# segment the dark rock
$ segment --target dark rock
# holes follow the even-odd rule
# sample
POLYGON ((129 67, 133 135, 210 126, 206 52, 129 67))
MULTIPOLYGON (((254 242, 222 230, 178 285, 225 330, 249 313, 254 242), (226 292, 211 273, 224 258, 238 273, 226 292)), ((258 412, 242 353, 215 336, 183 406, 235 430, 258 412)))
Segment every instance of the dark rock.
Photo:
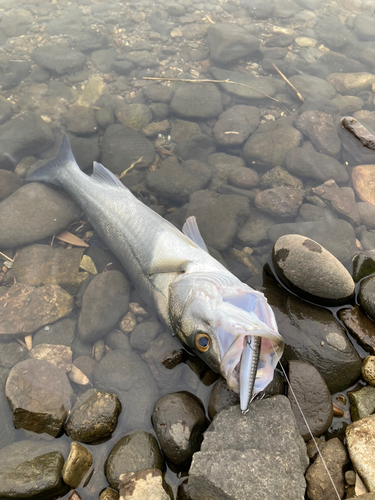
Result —
POLYGON ((25 245, 57 233, 68 226, 72 222, 79 217, 81 210, 68 196, 42 184, 37 183, 33 183, 21 187, 0 204, 0 223, 2 230, 0 236, 0 247, 4 248, 15 247, 25 245))
POLYGON ((190 194, 202 189, 207 185, 212 175, 210 167, 204 163, 196 160, 188 160, 178 165, 172 165, 166 164, 162 165, 160 169, 154 170, 149 172, 146 179, 146 184, 149 189, 158 196, 169 199, 176 202, 185 203, 189 198, 190 194))
POLYGON ((99 71, 106 72, 110 72, 113 64, 116 62, 118 55, 117 51, 113 48, 109 48, 111 49, 106 49, 96 50, 92 52, 91 57, 92 62, 99 71))
POLYGON ((119 75, 128 75, 135 67, 133 63, 129 61, 114 61, 111 66, 112 70, 119 75))
POLYGON ((31 64, 27 61, 14 60, 10 59, 11 60, 0 61, 0 85, 3 90, 8 90, 22 82, 30 74, 31 70, 31 64))
POLYGON ((49 21, 45 27, 45 32, 52 36, 59 35, 72 35, 77 34, 81 31, 82 27, 82 19, 81 21, 82 12, 77 9, 62 13, 60 16, 56 17, 49 21))
POLYGON ((65 318, 55 322, 50 325, 47 325, 39 329, 33 336, 33 345, 34 347, 41 344, 62 345, 70 346, 74 338, 74 335, 77 322, 75 319, 69 318, 65 318))
POLYGON ((334 124, 331 116, 325 113, 311 110, 305 112, 300 115, 295 124, 297 129, 308 137, 319 152, 337 158, 339 157, 341 149, 341 142, 337 134, 335 124, 334 124))
MULTIPOLYGON (((321 98, 332 99, 336 97, 337 93, 333 85, 324 80, 320 78, 309 75, 299 74, 301 75, 294 75, 289 78, 290 81, 301 94, 304 99, 310 98, 321 98)), ((288 90, 289 87, 287 87, 288 93, 295 95, 292 90, 288 90)))
POLYGON ((375 388, 371 386, 366 386, 356 391, 352 391, 347 393, 350 404, 350 411, 351 417, 353 422, 361 419, 370 415, 374 413, 375 409, 375 388))
POLYGON ((221 65, 249 55, 257 50, 260 44, 259 39, 240 26, 228 23, 216 23, 210 25, 207 32, 207 42, 210 53, 210 58, 213 63, 221 65))
POLYGON ((188 492, 193 500, 203 499, 204 494, 208 498, 224 498, 229 499, 242 498, 263 499, 268 498, 299 499, 304 496, 305 484, 303 473, 308 464, 304 443, 298 432, 289 402, 283 395, 260 401, 255 401, 250 405, 248 413, 244 416, 238 407, 231 407, 223 410, 218 414, 205 435, 200 452, 195 453, 189 473, 188 492))
POLYGON ((154 102, 163 103, 169 104, 173 96, 173 91, 171 88, 164 85, 159 85, 155 85, 151 85, 142 89, 145 97, 154 102))
POLYGON ((82 341, 87 342, 94 342, 102 338, 115 326, 118 321, 128 310, 129 298, 129 291, 130 287, 128 282, 122 273, 118 271, 108 271, 94 277, 87 288, 83 296, 82 303, 82 307, 78 322, 78 331, 82 341))
POLYGON ((178 87, 170 103, 171 110, 180 116, 187 118, 200 118, 200 119, 217 117, 223 111, 222 100, 220 92, 214 84, 207 83, 201 84, 191 84, 185 83, 178 87))
POLYGON ((185 120, 176 119, 171 122, 171 137, 173 142, 177 143, 181 142, 185 142, 194 134, 201 134, 201 129, 197 123, 185 120))
POLYGON ((137 472, 145 469, 156 468, 164 473, 165 467, 164 460, 156 439, 152 434, 142 431, 138 431, 123 437, 115 444, 108 456, 105 466, 105 474, 108 481, 112 487, 118 490, 119 486, 119 477, 126 472, 137 472))
POLYGON ((4 124, 6 121, 10 119, 13 113, 13 111, 12 107, 8 101, 4 99, 0 99, 0 125, 4 124))
POLYGON ((37 48, 31 53, 31 57, 43 68, 45 68, 55 74, 60 75, 75 73, 81 69, 86 59, 83 53, 71 48, 61 45, 47 44, 37 48))
POLYGON ((124 125, 128 126, 135 130, 140 131, 150 123, 152 119, 152 113, 151 109, 147 106, 143 104, 133 103, 135 104, 127 104, 122 106, 117 109, 115 113, 118 121, 124 125))
POLYGON ((0 201, 6 198, 22 186, 22 180, 18 174, 11 172, 7 170, 0 170, 0 201))
POLYGON ((101 359, 95 372, 94 385, 99 389, 115 393, 119 398, 122 405, 122 412, 120 416, 119 427, 126 424, 127 428, 131 427, 136 428, 149 425, 153 404, 156 399, 158 392, 157 385, 146 363, 142 360, 140 356, 130 349, 126 350, 120 349, 108 353, 101 359))
POLYGON ((266 78, 256 77, 250 73, 243 73, 221 69, 220 68, 210 67, 209 72, 215 80, 229 80, 238 83, 247 85, 252 88, 245 87, 242 85, 238 85, 226 83, 218 83, 219 87, 223 89, 227 93, 241 98, 258 100, 260 99, 264 99, 264 94, 273 97, 277 91, 266 78))
POLYGON ((203 238, 207 244, 218 250, 223 250, 229 246, 233 240, 239 228, 249 214, 249 206, 248 201, 245 197, 233 195, 221 195, 213 192, 207 191, 197 191, 191 195, 188 207, 187 218, 193 215, 196 216, 198 225, 203 238))
POLYGON ((319 456, 306 472, 307 490, 308 498, 316 500, 326 500, 330 498, 337 498, 337 495, 332 485, 332 479, 334 483, 339 496, 343 498, 345 491, 345 480, 344 475, 345 467, 348 461, 348 454, 345 447, 338 438, 333 438, 326 443, 321 450, 321 454, 324 460, 319 456), (326 466, 330 474, 330 478, 327 473, 326 466))
POLYGON ((333 410, 331 396, 327 386, 324 380, 314 366, 300 361, 289 361, 289 379, 293 392, 289 389, 288 396, 296 420, 297 426, 301 435, 306 441, 311 439, 311 434, 315 437, 323 434, 330 427, 333 417, 333 410), (308 423, 309 429, 306 425, 301 413, 301 410, 308 423), (302 410, 298 409, 297 400, 302 410))
POLYGON ((354 297, 355 287, 353 279, 342 263, 323 247, 313 240, 297 234, 291 234, 280 237, 275 243, 272 254, 272 258, 275 270, 281 280, 298 295, 310 301, 326 305, 339 305, 348 303, 354 297))
POLYGON ((236 105, 221 113, 213 129, 214 136, 218 144, 225 146, 240 145, 256 130, 259 125, 260 119, 260 110, 252 106, 236 105))
POLYGON ((24 336, 33 333, 42 326, 68 315, 73 310, 73 298, 65 291, 57 285, 47 285, 36 288, 29 285, 15 284, 8 288, 0 297, 0 308, 2 312, 0 319, 0 333, 4 340, 14 337, 24 336))
POLYGON ((11 342, 7 343, 0 343, 0 366, 4 368, 11 368, 18 363, 22 361, 26 358, 27 353, 27 349, 19 344, 18 342, 11 342))
POLYGON ((129 61, 135 65, 141 68, 150 68, 158 66, 159 62, 157 58, 152 54, 146 50, 141 51, 136 51, 126 52, 126 56, 129 61))
POLYGON ((146 353, 142 355, 142 357, 150 369, 160 389, 164 390, 169 389, 175 386, 180 378, 183 366, 181 363, 183 355, 181 345, 178 340, 171 336, 170 333, 164 332, 151 342, 150 346, 146 353))
POLYGON ((132 347, 130 344, 129 337, 121 332, 116 330, 115 330, 111 332, 105 337, 105 343, 109 348, 113 350, 120 349, 127 350, 131 351, 131 347, 132 347))
POLYGON ((130 339, 130 343, 131 347, 144 351, 148 350, 152 341, 157 337, 162 330, 162 327, 160 323, 156 321, 148 321, 140 324, 135 327, 131 334, 130 339))
POLYGON ((207 135, 202 133, 192 134, 185 142, 181 142, 176 145, 173 149, 173 153, 179 158, 183 160, 194 160, 205 161, 208 156, 216 152, 215 142, 213 138, 207 135))
POLYGON ((253 162, 258 162, 265 165, 279 166, 283 164, 286 155, 288 151, 299 146, 302 141, 302 137, 301 132, 290 126, 278 121, 266 123, 257 129, 251 136, 244 145, 243 154, 245 160, 250 164, 253 162))
POLYGON ((81 52, 90 52, 92 51, 106 48, 109 42, 107 37, 98 31, 94 29, 90 29, 86 31, 82 31, 75 36, 74 43, 74 48, 81 52))
POLYGON ((296 177, 288 173, 286 170, 279 166, 276 166, 269 170, 261 176, 260 183, 263 188, 274 188, 283 186, 287 186, 298 189, 303 189, 303 182, 296 177))
POLYGON ((156 403, 152 417, 152 422, 162 450, 164 454, 173 464, 180 465, 185 463, 190 460, 195 452, 199 450, 200 445, 203 438, 203 433, 206 429, 208 424, 205 416, 205 412, 202 404, 196 397, 189 393, 185 392, 177 392, 165 396, 156 403))
POLYGON ((353 279, 357 284, 362 278, 369 276, 371 274, 375 273, 375 261, 371 255, 367 255, 362 252, 354 257, 352 264, 353 264, 353 269, 352 273, 353 279))
POLYGON ((257 186, 259 183, 259 177, 258 173, 254 170, 249 168, 243 167, 239 167, 229 172, 228 176, 228 180, 229 184, 239 188, 246 189, 250 189, 257 186))
POLYGON ((267 234, 268 228, 275 224, 275 220, 268 215, 253 208, 250 208, 250 215, 237 234, 237 238, 244 244, 251 247, 260 245, 266 243, 268 239, 267 234))
POLYGON ((375 227, 375 206, 370 203, 366 202, 358 202, 357 205, 358 210, 361 218, 361 222, 366 225, 368 229, 374 229, 375 227))
POLYGON ((62 477, 65 483, 73 488, 77 488, 80 484, 91 467, 93 463, 93 457, 91 452, 86 448, 80 444, 76 442, 72 442, 70 448, 70 452, 68 457, 64 465, 62 472, 62 477))
POLYGON ((295 216, 298 212, 299 209, 302 204, 304 195, 302 190, 289 187, 282 186, 262 191, 258 193, 255 199, 255 204, 256 208, 271 215, 279 217, 286 217, 295 216))
POLYGON ((273 11, 273 15, 277 18, 286 19, 294 16, 301 8, 297 3, 292 0, 283 0, 285 1, 278 2, 275 6, 273 11))
POLYGON ((60 432, 70 409, 74 394, 67 376, 58 368, 47 361, 31 359, 20 362, 11 369, 5 387, 5 393, 13 413, 14 426, 18 429, 22 428, 38 433, 46 433, 56 437, 60 432))
POLYGON ((275 314, 278 329, 286 344, 283 357, 283 361, 292 360, 299 360, 309 363, 315 367, 322 376, 332 394, 346 389, 359 378, 361 370, 361 360, 346 336, 345 331, 328 310, 309 304, 286 292, 278 286, 277 282, 268 277, 263 276, 263 285, 260 289, 265 295, 275 314))
POLYGON ((375 41, 375 17, 371 16, 367 13, 363 13, 356 16, 353 21, 353 25, 357 36, 362 39, 371 41, 375 41))
POLYGON ((330 115, 334 118, 338 118, 337 117, 339 113, 339 109, 336 103, 336 99, 340 98, 341 96, 331 99, 324 97, 314 95, 306 98, 304 103, 298 108, 298 115, 299 115, 309 110, 321 111, 330 115))
POLYGON ((328 203, 330 207, 352 223, 359 225, 361 222, 361 218, 357 206, 353 189, 349 187, 338 187, 334 180, 329 180, 323 184, 312 189, 312 192, 328 203))
POLYGON ((290 173, 306 178, 311 178, 318 181, 324 182, 332 179, 340 184, 347 183, 349 179, 349 176, 344 166, 338 161, 330 156, 305 148, 299 148, 301 147, 289 150, 285 158, 285 165, 290 173))
POLYGON ((288 234, 299 234, 307 237, 317 242, 341 261, 348 261, 358 250, 356 245, 354 229, 348 222, 339 219, 337 220, 330 220, 279 224, 268 228, 268 237, 274 244, 279 237, 288 234))
POLYGON ((312 64, 307 67, 309 73, 324 79, 331 73, 348 73, 361 72, 366 71, 366 66, 360 62, 354 59, 349 58, 342 54, 330 51, 320 56, 317 62, 312 64))
POLYGON ((145 167, 151 165, 155 156, 155 149, 153 143, 138 132, 127 126, 118 124, 114 124, 109 126, 106 130, 103 138, 102 147, 102 161, 105 166, 114 173, 119 175, 132 164, 141 158, 141 162, 137 164, 137 167, 145 167))
POLYGON ((314 29, 316 34, 319 39, 331 49, 339 49, 343 47, 353 38, 347 28, 343 25, 338 17, 334 15, 330 15, 324 17, 318 21, 314 29))
POLYGON ((77 105, 70 107, 68 111, 65 116, 65 119, 67 123, 67 130, 72 133, 77 135, 88 136, 95 134, 97 132, 98 128, 93 109, 85 106, 80 106, 77 105))
POLYGON ((16 436, 17 432, 14 428, 12 414, 7 398, 6 398, 4 389, 6 380, 9 374, 9 370, 4 368, 0 368, 0 418, 2 424, 0 428, 0 439, 3 446, 1 447, 5 447, 12 443, 16 440, 16 436))
POLYGON ((99 161, 100 155, 100 151, 99 147, 98 136, 94 136, 89 138, 82 137, 78 137, 72 134, 68 134, 69 143, 70 143, 72 151, 77 163, 82 170, 85 170, 92 167, 94 161, 99 161))
POLYGON ((375 276, 371 276, 361 281, 359 293, 358 298, 359 303, 364 310, 371 319, 375 322, 375 276))
POLYGON ((244 5, 248 11, 251 17, 255 19, 266 19, 271 17, 274 8, 274 4, 266 3, 261 0, 243 0, 244 5))
POLYGON ((225 378, 220 377, 215 384, 211 393, 208 405, 208 415, 211 420, 223 409, 229 406, 233 406, 239 404, 240 400, 239 394, 236 393, 228 388, 225 378))
POLYGON ((118 417, 121 411, 121 404, 116 395, 103 391, 99 391, 95 389, 90 389, 77 399, 77 401, 71 411, 68 419, 65 425, 65 432, 72 440, 85 443, 89 443, 110 436, 116 428, 118 417))
POLYGON ((304 203, 300 208, 299 212, 299 216, 302 220, 307 222, 316 221, 322 221, 333 220, 338 219, 338 215, 336 213, 329 209, 310 204, 311 203, 304 203))
POLYGON ((365 166, 375 163, 375 151, 371 148, 371 144, 369 141, 375 132, 375 123, 371 120, 361 119, 361 123, 352 117, 345 117, 339 125, 338 130, 339 137, 341 137, 344 160, 348 162, 351 166, 360 165, 360 169, 365 168, 365 166), (347 121, 349 118, 350 130, 343 126, 343 120, 347 121), (367 144, 367 148, 363 143, 367 144))

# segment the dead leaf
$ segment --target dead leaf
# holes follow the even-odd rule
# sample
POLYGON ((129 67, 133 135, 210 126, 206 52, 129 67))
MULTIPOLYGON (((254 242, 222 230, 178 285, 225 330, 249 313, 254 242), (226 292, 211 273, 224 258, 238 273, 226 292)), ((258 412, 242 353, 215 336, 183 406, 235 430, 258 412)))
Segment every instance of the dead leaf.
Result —
POLYGON ((61 232, 55 236, 59 240, 69 244, 81 247, 90 247, 87 243, 77 236, 70 232, 65 230, 61 232))

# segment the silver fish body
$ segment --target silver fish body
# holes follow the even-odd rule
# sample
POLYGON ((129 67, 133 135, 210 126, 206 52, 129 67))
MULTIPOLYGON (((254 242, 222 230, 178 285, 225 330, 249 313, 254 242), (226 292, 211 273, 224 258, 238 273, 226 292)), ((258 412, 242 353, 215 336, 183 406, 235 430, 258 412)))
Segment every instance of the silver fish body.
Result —
POLYGON ((246 408, 253 394, 262 390, 272 380, 274 369, 283 351, 283 341, 277 330, 276 322, 272 311, 263 295, 242 283, 223 266, 209 255, 193 218, 187 221, 183 229, 188 235, 184 234, 141 202, 110 172, 98 163, 94 162, 94 172, 90 178, 79 169, 71 152, 68 139, 64 136, 58 157, 33 173, 27 180, 49 182, 64 188, 81 207, 100 237, 121 262, 130 278, 148 304, 154 308, 167 327, 179 337, 180 341, 204 360, 213 370, 222 374, 233 391, 240 392, 241 357, 244 350, 249 344, 249 338, 256 336, 262 338, 259 356, 262 367, 254 378, 254 365, 256 357, 251 357, 250 368, 245 370, 244 365, 249 363, 249 356, 245 356, 241 377, 242 382, 241 409, 246 408))

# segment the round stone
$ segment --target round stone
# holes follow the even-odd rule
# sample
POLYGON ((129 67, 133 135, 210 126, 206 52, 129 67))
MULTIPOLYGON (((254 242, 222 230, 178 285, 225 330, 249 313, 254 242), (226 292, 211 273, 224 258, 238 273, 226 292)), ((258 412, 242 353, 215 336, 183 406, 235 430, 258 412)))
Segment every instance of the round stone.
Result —
POLYGON ((362 375, 366 382, 371 385, 375 387, 375 356, 367 356, 363 362, 362 369, 362 375))
POLYGON ((352 180, 354 189, 359 198, 363 201, 375 205, 375 192, 374 188, 375 180, 375 163, 370 165, 360 165, 353 168, 352 173, 352 180))
POLYGON ((292 290, 308 300, 325 305, 333 305, 344 304, 353 297, 355 288, 354 282, 351 276, 344 266, 329 252, 316 241, 297 234, 289 234, 279 238, 274 245, 272 256, 274 267, 281 280, 292 290))

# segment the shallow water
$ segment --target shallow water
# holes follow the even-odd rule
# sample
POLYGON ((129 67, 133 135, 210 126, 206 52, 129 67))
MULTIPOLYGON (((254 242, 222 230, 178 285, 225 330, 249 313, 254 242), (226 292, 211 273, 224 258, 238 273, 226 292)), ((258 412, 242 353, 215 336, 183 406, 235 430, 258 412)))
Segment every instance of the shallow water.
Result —
MULTIPOLYGON (((92 1, 0 1, 0 171, 15 172, 15 177, 0 176, 0 216, 1 288, 18 283, 45 284, 38 276, 43 266, 31 258, 17 278, 11 264, 21 249, 35 243, 56 248, 80 248, 59 234, 64 228, 96 248, 88 219, 62 196, 53 222, 48 217, 55 201, 44 211, 37 208, 40 193, 9 206, 24 178, 37 166, 56 156, 62 132, 66 131, 80 167, 89 173, 93 161, 100 161, 119 177, 128 169, 122 180, 140 200, 181 228, 186 216, 196 215, 203 238, 236 276, 252 285, 262 287, 262 267, 270 261, 272 247, 281 224, 298 222, 292 231, 317 240, 348 268, 355 253, 375 251, 375 195, 371 172, 361 170, 353 177, 353 167, 375 162, 375 153, 351 137, 349 147, 339 121, 345 116, 354 116, 371 133, 375 130, 374 77, 375 36, 371 30, 375 6, 365 0, 265 2, 256 0, 210 0, 108 2, 92 1), (325 195, 315 188, 334 178, 338 187, 334 194, 325 195), (348 222, 345 235, 332 233, 338 219, 348 222), (260 194, 274 188, 281 189, 275 198, 261 198, 260 194), (213 26, 228 22, 232 26, 219 36, 213 26), (303 223, 315 220, 318 226, 305 232, 303 223), (178 83, 174 80, 211 80, 205 83, 178 83), (299 158, 294 160, 288 151, 298 148, 299 158), (237 106, 229 115, 223 112, 237 106)), ((215 378, 208 369, 202 372, 203 383, 193 370, 194 356, 185 355, 183 366, 173 386, 155 390, 137 424, 123 413, 109 442, 86 446, 93 452, 95 472, 88 485, 76 490, 82 499, 96 498, 108 484, 102 471, 108 451, 118 439, 135 428, 153 432, 150 418, 155 402, 165 394, 185 390, 198 396, 206 410, 215 378)), ((75 297, 86 277, 76 269, 72 274, 78 282, 60 285, 75 297)), ((176 495, 182 472, 168 468, 166 478, 176 495)), ((152 317, 152 313, 132 287, 130 302, 139 302, 152 317)), ((368 354, 348 332, 350 341, 362 359, 368 354)), ((90 352, 91 346, 73 348, 73 358, 90 352)), ((108 270, 120 269, 110 254, 105 264, 108 270)), ((14 440, 28 439, 28 431, 16 430, 14 440)), ((80 296, 69 317, 79 318, 80 296)), ((337 312, 344 304, 329 309, 341 325, 337 312)), ((77 395, 85 390, 73 383, 77 395)), ((336 418, 329 431, 341 425, 336 418)), ((71 441, 65 434, 56 439, 71 441)))

